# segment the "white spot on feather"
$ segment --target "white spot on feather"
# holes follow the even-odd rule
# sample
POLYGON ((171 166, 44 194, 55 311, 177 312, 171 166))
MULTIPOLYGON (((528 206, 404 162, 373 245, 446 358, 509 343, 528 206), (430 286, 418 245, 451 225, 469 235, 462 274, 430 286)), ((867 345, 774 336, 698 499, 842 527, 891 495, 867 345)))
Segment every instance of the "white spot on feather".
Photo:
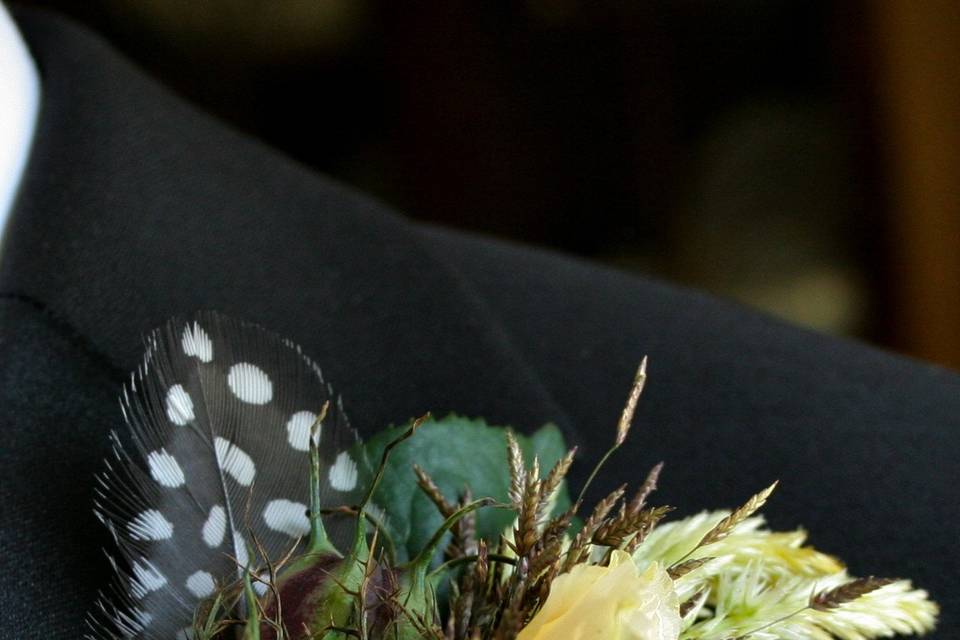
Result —
POLYGON ((171 522, 164 517, 162 513, 154 509, 150 509, 138 514, 132 521, 128 523, 128 529, 131 537, 135 540, 151 540, 156 541, 170 539, 173 534, 173 526, 171 522))
POLYGON ((365 513, 372 517, 374 521, 382 525, 386 525, 388 517, 386 511, 378 505, 373 503, 368 503, 364 509, 365 513))
POLYGON ((239 532, 235 531, 233 536, 235 552, 236 552, 236 559, 239 565, 245 568, 249 563, 249 555, 245 539, 243 537, 239 532))
POLYGON ((338 456, 333 466, 330 467, 328 476, 331 486, 335 489, 341 491, 351 491, 356 487, 358 476, 356 464, 347 452, 341 452, 338 456))
POLYGON ((174 488, 181 486, 185 483, 185 477, 181 468, 174 457, 165 451, 165 448, 158 451, 154 451, 149 454, 147 460, 151 476, 157 482, 165 487, 174 488))
POLYGON ((261 369, 250 363, 243 362, 234 365, 230 368, 227 379, 228 384, 234 395, 242 401, 253 404, 262 405, 270 402, 273 396, 273 387, 269 376, 261 369))
POLYGON ((124 638, 133 638, 147 626, 151 623, 153 619, 152 615, 135 608, 128 611, 118 610, 115 613, 114 622, 122 633, 124 638))
POLYGON ((250 456, 238 447, 222 437, 216 437, 215 442, 215 450, 218 463, 221 469, 232 477, 240 484, 244 486, 250 486, 253 482, 255 476, 256 468, 250 456))
POLYGON ((194 420, 194 406, 191 398, 182 385, 177 384, 170 387, 167 393, 165 402, 167 415, 171 422, 178 425, 183 426, 194 420))
POLYGON ((136 621, 139 625, 139 630, 143 630, 145 628, 150 625, 153 620, 153 616, 149 613, 138 609, 134 609, 132 614, 136 621))
POLYGON ((205 544, 211 548, 217 548, 222 544, 226 529, 226 516, 224 508, 219 505, 215 505, 211 509, 207 518, 202 528, 202 537, 205 544))
POLYGON ((185 627, 177 632, 175 640, 194 640, 195 635, 192 627, 185 627))
POLYGON ((211 340, 205 331, 195 322, 191 325, 187 325, 184 330, 182 336, 182 346, 183 350, 186 355, 196 357, 203 362, 211 362, 213 355, 213 345, 211 340))
POLYGON ((156 569, 154 565, 145 559, 141 559, 142 562, 134 562, 131 568, 133 575, 130 588, 131 595, 137 599, 141 599, 151 592, 156 591, 164 587, 167 583, 166 577, 156 569))
POLYGON ((263 513, 264 521, 271 530, 284 533, 293 538, 305 537, 310 531, 310 522, 306 515, 307 506, 303 504, 283 499, 270 500, 263 513))
POLYGON ((186 588, 197 598, 204 598, 210 596, 214 592, 216 587, 213 576, 209 572, 203 571, 197 571, 189 576, 185 583, 186 588))
POLYGON ((291 447, 299 451, 309 451, 309 447, 310 431, 317 418, 317 414, 309 411, 300 411, 293 414, 286 424, 286 428, 288 433, 288 442, 291 447))
POLYGON ((271 583, 270 578, 270 574, 267 570, 258 574, 258 580, 253 581, 252 585, 254 590, 259 596, 263 596, 269 588, 271 583))

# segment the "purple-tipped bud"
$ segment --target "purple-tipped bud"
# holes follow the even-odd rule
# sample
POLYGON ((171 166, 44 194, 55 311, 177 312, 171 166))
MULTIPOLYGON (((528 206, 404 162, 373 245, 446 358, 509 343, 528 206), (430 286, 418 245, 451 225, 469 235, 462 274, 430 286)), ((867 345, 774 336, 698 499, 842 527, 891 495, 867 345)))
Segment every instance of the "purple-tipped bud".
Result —
POLYGON ((398 638, 402 640, 418 640, 423 634, 417 630, 420 620, 436 625, 436 614, 432 590, 421 581, 408 581, 406 572, 381 564, 368 565, 366 561, 352 555, 345 558, 332 555, 315 555, 301 558, 280 575, 263 602, 264 617, 260 624, 260 639, 277 640, 275 628, 267 620, 282 624, 291 640, 304 640, 321 637, 342 637, 363 632, 370 638, 398 638))

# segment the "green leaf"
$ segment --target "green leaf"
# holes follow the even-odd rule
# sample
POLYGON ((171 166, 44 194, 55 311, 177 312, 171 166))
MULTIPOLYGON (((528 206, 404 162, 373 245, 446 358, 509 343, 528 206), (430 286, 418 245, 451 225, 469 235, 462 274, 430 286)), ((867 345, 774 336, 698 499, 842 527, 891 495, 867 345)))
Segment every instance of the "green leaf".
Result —
MULTIPOLYGON (((509 475, 506 454, 505 428, 487 425, 485 421, 451 415, 440 420, 431 419, 424 422, 413 437, 396 447, 392 452, 382 481, 373 499, 374 504, 386 511, 386 529, 397 546, 398 561, 404 561, 417 554, 444 520, 431 501, 418 487, 413 469, 415 463, 427 471, 451 504, 468 485, 474 498, 491 497, 501 502, 507 502, 509 475)), ((535 454, 539 457, 544 475, 567 451, 561 432, 555 425, 548 424, 529 437, 516 434, 529 468, 535 454)), ((478 535, 492 542, 497 541, 501 532, 513 523, 514 513, 507 509, 485 508, 477 513, 478 535)), ((406 426, 389 428, 377 434, 362 445, 364 454, 374 467, 378 464, 385 446, 402 433, 406 426)), ((569 508, 570 498, 564 485, 557 500, 555 512, 569 508)), ((370 482, 372 470, 361 470, 360 482, 370 482)))

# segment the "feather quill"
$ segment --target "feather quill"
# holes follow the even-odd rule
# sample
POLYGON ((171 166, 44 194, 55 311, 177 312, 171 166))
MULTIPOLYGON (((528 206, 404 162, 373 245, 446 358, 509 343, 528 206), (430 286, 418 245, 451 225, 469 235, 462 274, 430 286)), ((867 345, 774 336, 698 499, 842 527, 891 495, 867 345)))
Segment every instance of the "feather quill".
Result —
MULTIPOLYGON (((327 402, 331 403, 318 434, 324 477, 321 505, 327 507, 355 504, 359 494, 357 436, 317 365, 295 344, 261 328, 206 311, 188 319, 174 319, 147 337, 145 359, 123 390, 120 403, 129 433, 112 433, 113 453, 98 480, 95 512, 114 537, 119 553, 110 559, 118 575, 113 593, 103 596, 90 620, 91 638, 188 639, 196 605, 219 586, 236 581, 248 566, 252 571, 263 559, 251 557, 254 537, 269 558, 280 558, 310 531, 307 517, 310 429, 327 402)), ((328 517, 327 530, 335 542, 350 535, 352 520, 328 517)))

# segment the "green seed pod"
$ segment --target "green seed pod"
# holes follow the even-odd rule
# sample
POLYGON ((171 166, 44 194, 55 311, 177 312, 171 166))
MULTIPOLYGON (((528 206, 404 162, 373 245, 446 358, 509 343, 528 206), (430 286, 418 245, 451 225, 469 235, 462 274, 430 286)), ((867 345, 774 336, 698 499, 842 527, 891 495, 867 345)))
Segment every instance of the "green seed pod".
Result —
MULTIPOLYGON (((394 567, 376 558, 376 550, 368 545, 366 521, 363 511, 380 480, 389 450, 385 452, 380 468, 359 507, 352 550, 344 557, 328 540, 320 514, 319 458, 315 438, 311 437, 311 532, 306 552, 279 572, 274 583, 259 602, 248 583, 246 587, 248 619, 244 636, 246 640, 281 640, 278 630, 283 629, 283 640, 304 640, 317 638, 361 640, 387 638, 394 640, 417 640, 433 634, 440 624, 434 588, 427 578, 429 563, 445 533, 453 523, 476 506, 448 519, 420 555, 405 567, 394 567)), ((393 445, 412 435, 418 422, 400 438, 393 445)))
MULTIPOLYGON (((259 628, 259 640, 280 640, 275 628, 279 624, 286 632, 285 640, 368 638, 375 639, 388 637, 395 640, 418 640, 428 635, 427 631, 438 627, 439 619, 433 587, 426 578, 425 569, 417 565, 398 568, 370 560, 371 552, 366 543, 362 520, 358 525, 358 543, 350 554, 345 557, 329 553, 316 553, 304 555, 279 574, 273 587, 255 608, 263 611, 264 619, 251 619, 248 627, 255 625, 259 628)), ((258 638, 248 632, 249 639, 258 638)))

